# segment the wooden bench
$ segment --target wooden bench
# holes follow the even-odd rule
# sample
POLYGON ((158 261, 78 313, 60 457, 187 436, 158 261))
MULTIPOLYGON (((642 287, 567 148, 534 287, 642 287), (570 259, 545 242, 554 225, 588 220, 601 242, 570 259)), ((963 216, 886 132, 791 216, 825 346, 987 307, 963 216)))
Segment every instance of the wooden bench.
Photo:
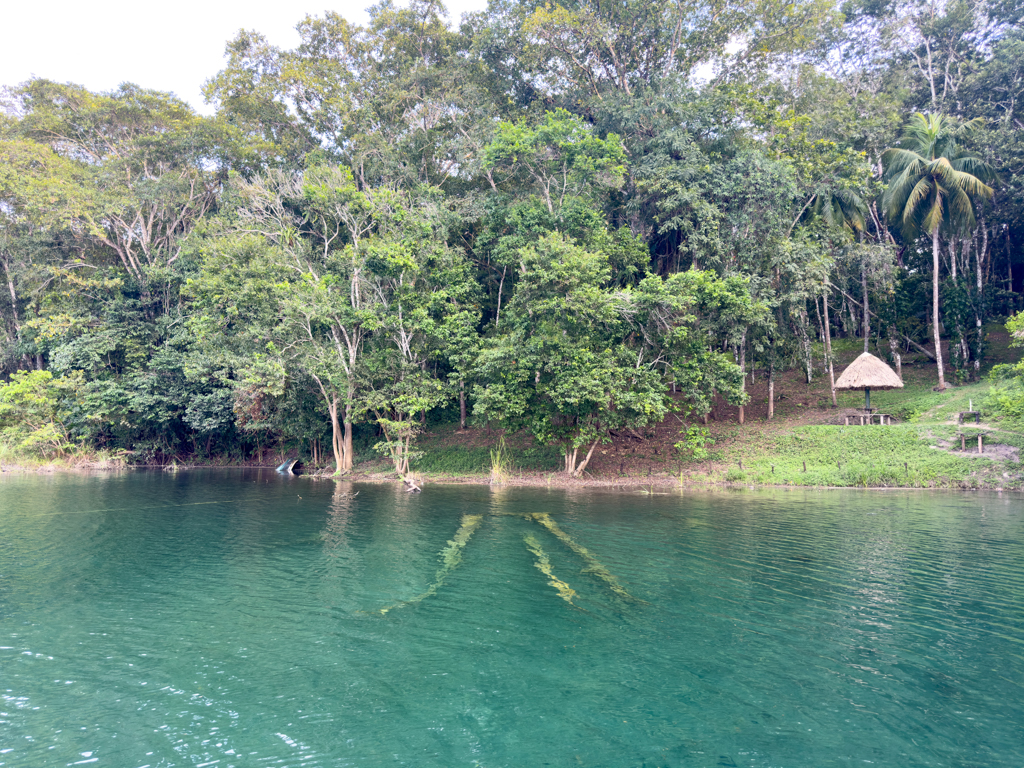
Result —
MULTIPOLYGON (((977 436, 978 446, 978 454, 982 454, 984 452, 983 445, 983 433, 979 433, 977 436)), ((961 451, 966 453, 966 435, 962 432, 957 435, 959 437, 961 445, 961 451)))
POLYGON ((958 423, 961 424, 964 422, 965 417, 969 418, 973 417, 974 421, 976 424, 980 423, 980 411, 967 411, 965 412, 960 412, 958 415, 958 423))

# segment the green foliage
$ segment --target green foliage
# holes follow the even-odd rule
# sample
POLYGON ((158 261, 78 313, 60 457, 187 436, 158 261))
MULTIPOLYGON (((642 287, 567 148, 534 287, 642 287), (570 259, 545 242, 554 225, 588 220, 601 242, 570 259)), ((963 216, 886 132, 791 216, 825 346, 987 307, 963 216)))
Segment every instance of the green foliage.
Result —
POLYGON ((892 220, 900 226, 908 240, 919 234, 931 234, 943 226, 956 231, 970 232, 975 228, 977 201, 991 197, 994 191, 984 183, 995 178, 995 170, 975 154, 964 151, 963 144, 984 122, 980 119, 963 122, 940 115, 926 115, 917 112, 911 119, 899 147, 886 150, 882 157, 886 167, 885 178, 888 184, 884 204, 892 220))
POLYGON ((413 462, 413 466, 417 472, 421 472, 445 475, 480 475, 488 473, 491 467, 490 449, 484 448, 475 448, 455 445, 440 447, 428 447, 423 450, 422 455, 413 462))
POLYGON ((410 464, 423 454, 412 448, 413 440, 420 430, 418 424, 409 420, 395 420, 384 418, 378 418, 377 423, 384 435, 384 439, 375 444, 372 448, 377 452, 388 456, 391 460, 397 473, 404 477, 409 471, 410 464))
POLYGON ((64 379, 55 379, 49 371, 23 371, 15 373, 7 383, 0 386, 0 440, 15 451, 44 457, 63 456, 74 447, 66 424, 68 400, 74 397, 76 388, 81 384, 81 376, 64 379))
MULTIPOLYGON (((228 42, 226 67, 206 84, 216 115, 203 117, 172 95, 127 84, 105 94, 37 78, 12 89, 0 120, 0 374, 25 391, 5 406, 5 445, 55 455, 72 444, 130 453, 138 461, 261 454, 270 446, 330 443, 339 473, 354 467, 356 447, 371 454, 369 432, 384 431, 378 448, 403 473, 412 465, 487 472, 493 462, 485 449, 418 447, 420 426, 451 417, 452 402, 536 439, 538 468, 559 452, 564 470, 578 476, 610 431, 658 424, 674 407, 701 416, 720 398, 738 406, 746 399, 743 365, 777 384, 784 368, 799 364, 808 382, 824 373, 818 344, 835 336, 831 359, 868 346, 894 360, 925 343, 951 358, 958 382, 977 379, 992 358, 984 330, 991 315, 1018 312, 1024 236, 1024 99, 1021 16, 1012 3, 885 4, 774 0, 726 3, 498 3, 455 28, 434 0, 376 4, 362 26, 331 12, 298 21, 299 46, 285 51, 251 30, 228 42), (49 372, 51 381, 18 379, 34 368, 49 372)), ((891 395, 890 413, 938 424, 981 388, 945 395, 909 390, 891 395)), ((1024 413, 1021 372, 1014 367, 996 371, 988 407, 1012 422, 1024 413)), ((676 447, 692 461, 708 457, 709 435, 692 427, 676 447)), ((870 468, 837 482, 889 477, 870 468)))
POLYGON ((611 288, 608 259, 556 236, 543 237, 536 248, 521 249, 521 276, 495 336, 482 350, 476 378, 486 383, 475 388, 476 412, 500 420, 507 429, 527 428, 541 443, 562 446, 567 473, 579 476, 598 442, 607 441, 609 429, 644 426, 662 420, 670 406, 663 378, 667 368, 696 397, 707 391, 708 380, 739 398, 738 372, 710 347, 700 321, 711 322, 730 312, 741 312, 750 306, 739 282, 720 282, 710 275, 697 272, 674 275, 667 280, 649 275, 634 290, 611 288), (679 360, 673 369, 668 359, 679 360))
MULTIPOLYGON (((1019 362, 1013 365, 1004 364, 993 367, 989 377, 991 388, 985 405, 997 415, 1020 427, 1024 427, 1024 362, 1019 362)), ((1012 339, 1011 345, 1015 347, 1024 346, 1024 313, 1018 313, 1006 321, 1006 329, 1011 333, 1012 339)))
POLYGON ((503 184, 513 181, 532 186, 544 201, 550 214, 561 207, 567 198, 580 196, 592 186, 614 188, 621 185, 625 169, 625 154, 619 137, 613 133, 602 139, 582 120, 563 109, 546 113, 543 121, 532 127, 524 121, 500 124, 493 141, 485 150, 485 168, 501 173, 503 184))
MULTIPOLYGON (((412 463, 413 468, 418 472, 442 475, 489 475, 493 464, 492 449, 481 447, 468 447, 460 445, 439 445, 427 444, 423 446, 421 456, 412 463)), ((511 447, 506 444, 504 456, 504 463, 507 473, 556 470, 562 458, 557 447, 537 445, 522 447, 511 447)))
POLYGON ((694 461, 701 461, 707 459, 710 455, 709 447, 715 444, 715 440, 711 438, 709 430, 705 427, 692 425, 679 432, 684 438, 674 444, 675 449, 683 456, 694 461))
POLYGON ((744 482, 747 478, 747 473, 737 468, 731 468, 726 472, 725 479, 728 482, 744 482))
POLYGON ((936 449, 928 435, 939 432, 948 440, 952 441, 954 429, 899 425, 880 427, 806 426, 776 437, 743 456, 744 481, 761 484, 851 487, 974 487, 983 484, 979 474, 989 471, 993 460, 986 457, 974 458, 936 449))

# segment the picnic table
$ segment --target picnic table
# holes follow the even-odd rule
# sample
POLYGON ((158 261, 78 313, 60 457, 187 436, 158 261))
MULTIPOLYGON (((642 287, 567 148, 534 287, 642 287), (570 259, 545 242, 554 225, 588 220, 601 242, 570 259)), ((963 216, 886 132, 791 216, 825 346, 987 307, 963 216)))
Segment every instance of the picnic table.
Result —
POLYGON ((851 418, 859 420, 859 425, 870 425, 874 423, 874 420, 877 416, 879 425, 891 425, 892 415, 874 411, 874 409, 863 409, 855 415, 848 415, 844 416, 844 424, 849 427, 851 418))

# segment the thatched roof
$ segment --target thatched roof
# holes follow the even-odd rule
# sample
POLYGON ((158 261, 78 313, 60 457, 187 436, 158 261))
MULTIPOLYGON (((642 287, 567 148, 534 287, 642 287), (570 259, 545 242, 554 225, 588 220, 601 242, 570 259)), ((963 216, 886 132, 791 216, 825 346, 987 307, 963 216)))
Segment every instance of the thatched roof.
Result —
POLYGON ((865 352, 846 368, 835 383, 836 389, 884 389, 903 388, 903 382, 897 375, 884 361, 869 353, 865 352))

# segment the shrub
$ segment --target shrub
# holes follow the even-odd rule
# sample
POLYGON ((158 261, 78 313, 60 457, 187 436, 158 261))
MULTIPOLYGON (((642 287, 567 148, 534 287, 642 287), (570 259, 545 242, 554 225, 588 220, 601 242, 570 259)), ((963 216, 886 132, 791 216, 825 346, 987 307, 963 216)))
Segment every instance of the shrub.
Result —
POLYGON ((20 371, 13 374, 9 382, 0 387, 0 439, 15 451, 44 456, 64 456, 73 446, 65 424, 61 407, 64 400, 73 393, 78 380, 74 377, 55 379, 50 371, 20 371))

